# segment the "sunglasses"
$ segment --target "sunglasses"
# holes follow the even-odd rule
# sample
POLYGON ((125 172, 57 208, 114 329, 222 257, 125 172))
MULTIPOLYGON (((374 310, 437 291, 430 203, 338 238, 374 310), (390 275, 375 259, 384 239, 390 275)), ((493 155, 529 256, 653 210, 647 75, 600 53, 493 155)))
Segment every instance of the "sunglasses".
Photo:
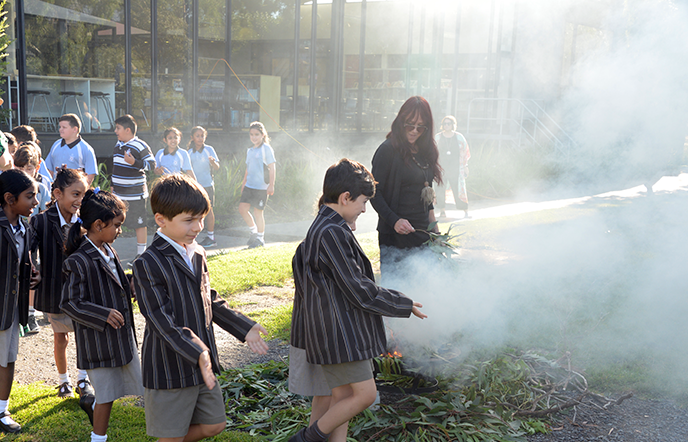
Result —
POLYGON ((421 125, 405 124, 404 126, 407 132, 411 132, 415 129, 419 134, 423 134, 427 128, 426 126, 421 125))

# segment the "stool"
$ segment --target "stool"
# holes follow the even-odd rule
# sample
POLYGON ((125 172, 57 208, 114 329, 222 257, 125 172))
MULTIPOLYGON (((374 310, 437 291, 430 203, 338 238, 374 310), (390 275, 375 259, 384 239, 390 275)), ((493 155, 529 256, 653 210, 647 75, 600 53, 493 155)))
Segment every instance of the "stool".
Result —
POLYGON ((27 90, 27 97, 33 97, 32 104, 29 112, 29 116, 27 124, 30 126, 34 120, 38 122, 39 120, 43 126, 43 130, 47 130, 51 129, 57 132, 57 128, 53 117, 51 112, 49 103, 47 98, 52 92, 45 90, 27 90), (37 98, 42 98, 46 108, 47 112, 47 118, 35 117, 34 113, 35 103, 37 98))
MULTIPOLYGON (((61 115, 65 115, 65 111, 67 107, 68 100, 73 99, 76 107, 76 112, 81 120, 82 126, 86 127, 81 109, 77 97, 83 96, 83 92, 71 91, 60 91, 59 95, 63 96, 63 100, 61 112, 61 115)), ((91 130, 86 131, 84 132, 88 132, 91 130)))
POLYGON ((114 117, 110 99, 109 98, 109 93, 102 92, 98 91, 91 91, 90 94, 91 98, 95 100, 95 104, 96 114, 101 104, 105 109, 106 117, 109 124, 110 130, 114 130, 114 117))

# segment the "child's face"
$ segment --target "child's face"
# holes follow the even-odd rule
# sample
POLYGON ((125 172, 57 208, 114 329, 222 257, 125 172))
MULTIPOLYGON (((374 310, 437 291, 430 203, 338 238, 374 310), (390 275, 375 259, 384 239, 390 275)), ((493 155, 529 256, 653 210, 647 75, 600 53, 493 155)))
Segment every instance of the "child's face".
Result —
POLYGON ((165 138, 165 142, 170 149, 175 149, 179 146, 180 140, 180 138, 178 134, 174 132, 170 132, 165 138))
POLYGON ((15 167, 19 170, 22 170, 30 176, 34 178, 36 177, 38 168, 37 166, 29 163, 28 162, 25 166, 19 167, 15 167))
POLYGON ((60 121, 58 125, 58 130, 61 138, 68 140, 76 139, 79 133, 79 127, 72 127, 68 121, 60 121))
POLYGON ((249 133, 251 142, 252 142, 255 147, 260 147, 263 143, 263 136, 262 134, 259 130, 255 129, 250 129, 249 133))
POLYGON ((14 213, 27 217, 30 216, 34 208, 38 205, 37 194, 37 183, 34 183, 33 185, 22 192, 10 206, 14 213))
POLYGON ((160 228, 161 232, 179 244, 192 244, 198 235, 202 230, 204 226, 204 219, 205 215, 199 214, 196 215, 186 212, 175 215, 171 220, 158 213, 154 214, 156 222, 160 228))
POLYGON ((353 200, 346 198, 345 200, 345 204, 342 205, 342 210, 340 214, 350 226, 353 225, 355 226, 356 221, 359 216, 366 211, 366 204, 369 199, 367 196, 360 194, 357 198, 353 200))
POLYGON ((99 222, 95 232, 89 231, 89 237, 96 238, 101 241, 110 244, 121 234, 122 230, 122 226, 127 216, 124 213, 117 216, 107 224, 103 225, 99 222))
POLYGON ((199 130, 195 132, 193 136, 193 140, 196 146, 198 147, 202 147, 205 143, 206 138, 206 134, 203 131, 199 130))
POLYGON ((115 134, 117 137, 118 141, 125 142, 130 141, 133 137, 133 135, 130 129, 126 128, 126 129, 122 126, 116 123, 115 128, 115 134))
POLYGON ((72 215, 78 212, 85 193, 87 189, 87 182, 79 180, 62 190, 57 187, 53 192, 59 207, 63 212, 66 212, 72 215))

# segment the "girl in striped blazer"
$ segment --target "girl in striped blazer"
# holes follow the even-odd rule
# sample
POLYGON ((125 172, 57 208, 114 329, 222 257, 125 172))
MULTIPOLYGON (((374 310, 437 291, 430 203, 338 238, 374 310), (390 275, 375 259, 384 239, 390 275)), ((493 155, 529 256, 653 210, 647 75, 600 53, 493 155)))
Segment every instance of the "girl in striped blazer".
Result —
POLYGON ((90 408, 81 403, 93 426, 91 442, 105 442, 111 409, 114 400, 127 395, 143 395, 143 388, 135 332, 130 286, 117 254, 110 245, 121 232, 121 228, 126 216, 126 206, 116 195, 97 189, 87 191, 81 204, 80 217, 70 229, 66 247, 66 258, 63 268, 65 276, 60 307, 74 322, 77 351, 77 367, 86 370, 95 389, 95 402, 90 408), (86 234, 82 236, 82 228, 86 230, 86 234))
POLYGON ((24 172, 17 170, 9 170, 0 174, 0 358, 0 432, 17 433, 22 429, 10 416, 8 404, 14 373, 14 367, 18 352, 19 326, 28 322, 28 295, 31 272, 31 263, 29 257, 29 247, 32 235, 28 223, 20 217, 28 217, 37 205, 37 183, 24 172))

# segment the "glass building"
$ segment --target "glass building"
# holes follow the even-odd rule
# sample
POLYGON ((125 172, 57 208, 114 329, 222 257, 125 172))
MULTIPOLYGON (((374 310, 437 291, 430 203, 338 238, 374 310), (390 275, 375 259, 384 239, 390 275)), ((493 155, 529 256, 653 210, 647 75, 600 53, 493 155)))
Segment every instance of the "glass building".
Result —
POLYGON ((438 118, 446 114, 456 115, 460 128, 465 127, 469 103, 475 98, 534 96, 541 100, 556 96, 565 82, 567 61, 575 52, 575 36, 583 21, 567 19, 569 11, 556 11, 541 21, 526 2, 514 0, 467 1, 449 0, 8 0, 9 35, 16 38, 9 49, 4 108, 8 110, 3 127, 29 123, 47 138, 56 138, 56 117, 69 112, 81 115, 89 141, 104 155, 110 155, 114 119, 127 112, 137 119, 141 136, 155 138, 167 127, 176 126, 186 134, 194 125, 203 125, 213 134, 225 136, 246 130, 250 121, 261 120, 272 135, 283 129, 304 139, 321 134, 339 137, 370 132, 386 133, 401 104, 412 94, 428 97, 438 118), (529 70, 526 61, 533 51, 542 59, 537 75, 529 70), (549 36, 538 41, 539 33, 549 36))

